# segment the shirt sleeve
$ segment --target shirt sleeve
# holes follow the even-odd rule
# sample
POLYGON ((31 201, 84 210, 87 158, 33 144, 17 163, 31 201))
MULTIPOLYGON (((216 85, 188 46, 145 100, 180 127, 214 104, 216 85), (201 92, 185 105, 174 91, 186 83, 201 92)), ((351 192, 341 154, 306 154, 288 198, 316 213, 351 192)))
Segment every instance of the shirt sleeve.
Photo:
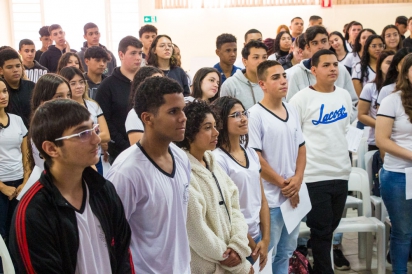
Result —
POLYGON ((127 135, 128 134, 132 132, 144 132, 144 127, 142 122, 138 116, 134 109, 131 109, 128 114, 126 119, 125 126, 127 135))
POLYGON ((352 72, 352 79, 355 79, 360 80, 361 78, 361 68, 360 63, 358 63, 353 67, 352 72))
POLYGON ((18 120, 19 124, 22 134, 23 138, 27 136, 28 132, 28 131, 25 125, 24 124, 23 120, 20 118, 22 117, 16 116, 18 120))
POLYGON ((368 102, 372 102, 372 93, 373 89, 372 88, 372 84, 369 83, 364 86, 360 95, 360 100, 368 102))
POLYGON ((295 137, 299 146, 299 147, 304 145, 305 144, 305 140, 302 131, 300 121, 299 114, 296 110, 296 109, 293 105, 289 104, 288 107, 290 107, 290 108, 294 115, 293 117, 296 118, 296 133, 295 137))
POLYGON ((216 149, 212 152, 215 157, 215 158, 219 165, 222 169, 223 170, 224 170, 226 174, 229 174, 229 168, 226 161, 225 160, 223 154, 222 156, 222 151, 220 149, 216 149))
POLYGON ((396 109, 401 106, 397 106, 395 102, 394 103, 395 96, 399 96, 395 94, 393 95, 387 96, 387 97, 383 99, 378 110, 377 116, 383 116, 395 119, 396 115, 396 109))
POLYGON ((260 152, 261 152, 263 147, 262 145, 263 133, 261 127, 261 120, 256 111, 254 111, 250 113, 249 124, 249 135, 248 133, 249 139, 249 143, 248 145, 252 148, 260 152))

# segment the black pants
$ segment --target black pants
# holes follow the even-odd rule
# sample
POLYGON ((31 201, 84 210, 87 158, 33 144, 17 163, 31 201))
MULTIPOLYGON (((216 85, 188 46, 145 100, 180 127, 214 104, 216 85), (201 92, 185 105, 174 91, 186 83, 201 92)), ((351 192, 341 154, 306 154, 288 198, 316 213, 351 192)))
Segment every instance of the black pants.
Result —
POLYGON ((325 274, 334 274, 330 253, 332 244, 333 232, 338 226, 342 216, 347 198, 348 188, 348 180, 330 180, 319 182, 307 183, 308 190, 312 206, 311 210, 307 216, 307 224, 311 231, 311 241, 314 263, 314 273, 325 274))

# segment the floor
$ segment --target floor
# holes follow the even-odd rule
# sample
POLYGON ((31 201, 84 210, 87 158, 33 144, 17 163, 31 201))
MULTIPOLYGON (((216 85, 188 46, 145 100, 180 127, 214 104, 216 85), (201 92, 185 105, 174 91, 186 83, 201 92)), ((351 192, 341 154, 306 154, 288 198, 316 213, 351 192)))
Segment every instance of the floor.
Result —
MULTIPOLYGON (((377 272, 376 246, 374 246, 374 253, 372 259, 372 263, 371 270, 366 270, 366 264, 365 259, 358 259, 358 233, 354 232, 355 233, 344 233, 342 243, 342 250, 345 256, 351 265, 351 270, 345 271, 340 271, 336 270, 335 273, 338 274, 351 274, 355 273, 368 274, 376 274, 377 272)), ((355 210, 348 209, 347 217, 354 216, 358 216, 355 210)), ((390 264, 386 262, 386 273, 388 274, 392 273, 392 268, 390 264)), ((412 263, 411 260, 408 264, 408 273, 412 273, 412 263)), ((310 257, 310 261, 312 262, 312 257, 310 257)))

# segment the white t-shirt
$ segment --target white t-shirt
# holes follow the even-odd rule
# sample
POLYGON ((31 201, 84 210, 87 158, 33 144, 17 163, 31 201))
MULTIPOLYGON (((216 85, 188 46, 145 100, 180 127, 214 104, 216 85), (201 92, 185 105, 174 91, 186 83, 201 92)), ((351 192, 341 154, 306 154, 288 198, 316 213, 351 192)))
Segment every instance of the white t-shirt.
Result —
POLYGON ((353 53, 353 50, 351 45, 346 39, 345 41, 347 50, 351 53, 352 51, 353 53))
MULTIPOLYGON (((412 124, 408 116, 405 112, 401 99, 401 91, 398 91, 389 95, 383 99, 378 111, 378 116, 383 116, 395 119, 394 120, 394 123, 392 128, 391 139, 393 141, 399 146, 412 151, 412 124)), ((406 168, 412 167, 412 161, 401 158, 390 154, 391 153, 386 152, 385 159, 383 167, 389 171, 404 173, 406 168)))
POLYGON ((89 112, 90 112, 92 119, 94 123, 94 124, 98 124, 98 118, 103 115, 103 112, 101 108, 96 102, 89 100, 84 100, 85 105, 89 112))
MULTIPOLYGON (((375 79, 376 75, 375 71, 372 70, 369 65, 368 65, 367 69, 369 74, 367 75, 369 76, 364 78, 362 83, 364 87, 368 82, 374 81, 373 80, 375 79)), ((352 79, 356 79, 360 80, 361 78, 361 65, 362 64, 358 63, 353 67, 352 72, 352 79)))
MULTIPOLYGON (((358 54, 359 53, 354 53, 350 51, 349 52, 345 59, 344 65, 351 68, 353 70, 356 64, 360 62, 360 58, 358 54)), ((349 48, 347 49, 350 50, 349 48)))
POLYGON ((35 145, 31 139, 32 153, 34 160, 35 165, 42 169, 43 171, 44 167, 44 163, 45 161, 43 157, 41 156, 39 151, 35 145))
POLYGON ((27 134, 27 130, 20 116, 14 115, 15 114, 5 113, 8 117, 8 124, 3 126, 2 130, 0 127, 0 181, 5 182, 17 180, 22 179, 24 174, 23 169, 22 155, 21 146, 23 139, 27 134))
MULTIPOLYGON (((363 88, 361 93, 360 96, 360 100, 370 103, 369 116, 376 120, 377 108, 377 104, 378 92, 376 88, 376 84, 374 83, 367 83, 363 88)), ((369 132, 369 136, 367 141, 369 145, 375 145, 375 128, 371 127, 369 132)))
MULTIPOLYGON (((254 149, 262 153, 262 157, 266 160, 273 170, 285 179, 295 175, 298 152, 300 146, 304 145, 305 141, 300 126, 298 114, 293 106, 283 101, 283 105, 287 112, 287 118, 283 120, 259 103, 249 109, 250 114, 249 123, 249 146, 254 149)), ((281 189, 277 186, 267 181, 262 178, 263 185, 266 197, 270 208, 275 208, 280 206, 287 198, 281 193, 281 189)))
POLYGON ((270 55, 269 55, 267 59, 268 60, 278 61, 277 60, 277 58, 275 53, 274 53, 270 55))
POLYGON ((242 212, 248 225, 248 232, 252 238, 256 239, 260 231, 260 212, 262 199, 260 181, 260 174, 261 168, 259 158, 257 154, 253 149, 249 147, 245 149, 242 147, 245 153, 246 159, 246 166, 240 165, 228 152, 218 148, 213 151, 215 157, 220 166, 228 175, 233 181, 239 189, 239 200, 241 212, 242 212))
POLYGON ((335 86, 335 91, 328 93, 319 92, 309 87, 303 89, 290 99, 290 103, 295 106, 300 116, 300 120, 304 137, 306 142, 306 166, 304 174, 304 179, 306 183, 318 182, 337 179, 348 180, 351 169, 351 165, 348 150, 348 146, 346 138, 346 134, 349 129, 352 109, 352 102, 348 91, 335 86))
POLYGON ((396 88, 396 83, 392 83, 392 84, 387 85, 381 88, 377 101, 378 106, 379 105, 381 104, 382 100, 390 94, 394 92, 396 88))
POLYGON ((125 126, 127 135, 128 134, 132 132, 144 132, 144 126, 141 120, 138 116, 134 109, 131 109, 128 114, 126 119, 125 126))
POLYGON ((186 226, 187 215, 188 193, 191 169, 189 160, 186 153, 173 144, 169 145, 169 152, 172 156, 174 163, 172 174, 166 173, 150 158, 138 142, 121 153, 116 159, 108 173, 107 177, 114 185, 123 204, 126 218, 130 225, 132 233, 130 246, 136 273, 190 273, 190 252, 186 226))
POLYGON ((111 274, 111 267, 109 254, 105 234, 99 221, 92 211, 89 202, 89 191, 86 183, 84 184, 84 188, 86 196, 85 200, 80 211, 76 210, 75 212, 79 236, 79 247, 77 253, 77 257, 76 274, 92 274, 99 273, 106 274, 111 274))

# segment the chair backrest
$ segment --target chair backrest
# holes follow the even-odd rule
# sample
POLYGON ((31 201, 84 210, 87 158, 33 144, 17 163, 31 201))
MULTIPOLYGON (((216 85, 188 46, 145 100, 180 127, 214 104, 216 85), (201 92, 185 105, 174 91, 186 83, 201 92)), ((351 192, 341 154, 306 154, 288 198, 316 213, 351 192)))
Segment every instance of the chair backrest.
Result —
POLYGON ((6 274, 15 274, 15 272, 13 264, 9 253, 4 241, 2 237, 0 235, 0 256, 2 261, 3 267, 3 272, 6 274))
POLYGON ((373 151, 369 151, 364 155, 364 159, 365 169, 367 171, 369 183, 370 185, 370 189, 372 189, 373 185, 373 175, 372 168, 373 156, 377 150, 371 150, 373 151))
POLYGON ((370 187, 368 179, 368 175, 366 171, 362 168, 352 167, 352 170, 349 178, 348 185, 348 190, 351 191, 356 191, 361 192, 362 196, 363 210, 363 216, 370 217, 372 213, 371 209, 370 192, 370 187))
POLYGON ((367 139, 369 138, 365 137, 362 137, 357 153, 357 167, 365 169, 365 165, 364 158, 365 154, 368 150, 368 146, 367 139))

